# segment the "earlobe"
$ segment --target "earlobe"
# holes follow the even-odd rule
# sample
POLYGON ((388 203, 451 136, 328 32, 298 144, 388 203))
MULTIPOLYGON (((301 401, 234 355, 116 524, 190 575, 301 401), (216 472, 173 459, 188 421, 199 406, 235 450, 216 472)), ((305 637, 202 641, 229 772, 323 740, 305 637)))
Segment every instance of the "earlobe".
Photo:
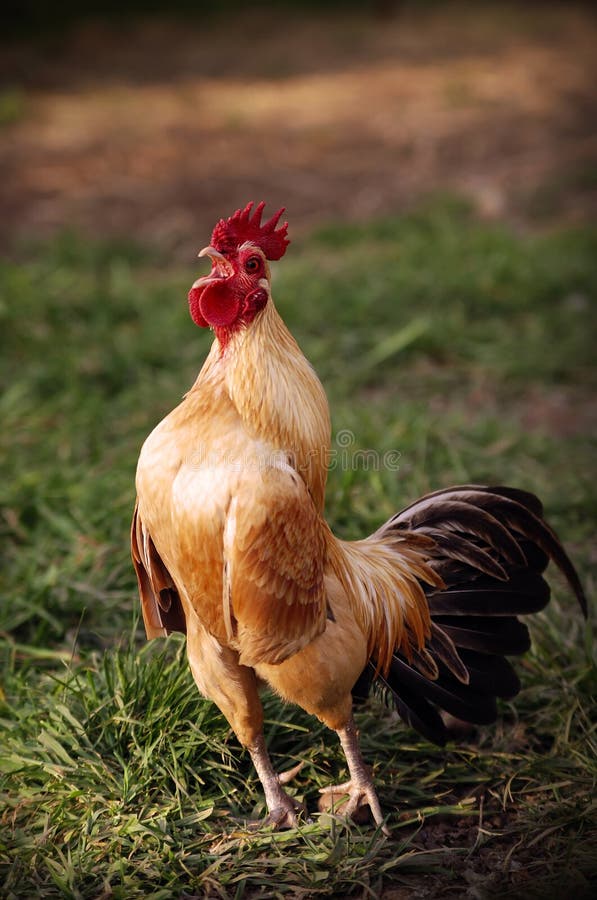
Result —
POLYGON ((268 298, 268 294, 266 290, 262 288, 258 288, 246 295, 244 302, 244 306, 243 315, 249 313, 254 315, 266 306, 268 298))

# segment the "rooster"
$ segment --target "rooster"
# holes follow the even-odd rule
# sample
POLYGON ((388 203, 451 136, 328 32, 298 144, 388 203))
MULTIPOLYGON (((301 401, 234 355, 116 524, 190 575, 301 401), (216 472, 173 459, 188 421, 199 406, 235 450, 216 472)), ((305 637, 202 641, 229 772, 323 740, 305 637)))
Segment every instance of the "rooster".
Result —
POLYGON ((288 245, 287 224, 279 225, 283 209, 263 224, 263 204, 250 204, 215 225, 210 244, 198 254, 211 260, 211 273, 196 280, 189 294, 190 315, 198 326, 212 328, 215 341, 195 382, 180 404, 150 433, 141 450, 136 477, 137 498, 132 525, 132 552, 148 639, 185 631, 189 664, 199 690, 217 704, 252 759, 265 793, 268 823, 276 827, 296 827, 299 807, 283 788, 294 772, 276 774, 265 746, 260 690, 265 686, 315 716, 338 734, 346 759, 349 781, 323 790, 332 798, 345 797, 344 811, 356 819, 368 808, 377 826, 388 833, 370 771, 361 755, 353 714, 353 698, 364 696, 375 681, 391 696, 402 719, 432 741, 443 744, 448 736, 445 713, 470 723, 485 724, 497 719, 496 697, 512 698, 521 687, 507 656, 524 653, 529 647, 529 632, 517 616, 541 610, 549 601, 549 588, 542 574, 550 559, 563 571, 586 616, 586 602, 577 573, 544 515, 538 498, 515 488, 466 485, 433 492, 399 512, 367 538, 349 543, 334 536, 323 515, 330 442, 330 416, 324 388, 276 311, 271 291, 269 262, 282 258, 288 245))

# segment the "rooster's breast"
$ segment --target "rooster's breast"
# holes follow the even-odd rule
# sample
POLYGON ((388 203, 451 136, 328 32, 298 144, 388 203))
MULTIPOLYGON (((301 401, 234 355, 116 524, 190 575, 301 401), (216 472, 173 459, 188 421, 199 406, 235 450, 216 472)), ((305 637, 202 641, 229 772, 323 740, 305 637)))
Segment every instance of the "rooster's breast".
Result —
POLYGON ((228 512, 235 497, 247 482, 252 481, 256 473, 275 463, 279 455, 274 448, 249 436, 238 418, 229 417, 219 421, 178 421, 168 416, 152 433, 143 446, 137 470, 137 485, 140 513, 159 554, 176 584, 187 615, 195 613, 208 631, 225 645, 227 639, 222 606, 224 570, 224 534, 228 512))

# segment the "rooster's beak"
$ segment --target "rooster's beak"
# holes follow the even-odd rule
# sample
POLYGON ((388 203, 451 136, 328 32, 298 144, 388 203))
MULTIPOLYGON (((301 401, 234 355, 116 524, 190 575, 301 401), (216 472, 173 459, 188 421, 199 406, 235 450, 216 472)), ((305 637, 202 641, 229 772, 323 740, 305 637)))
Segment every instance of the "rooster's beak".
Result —
POLYGON ((209 257, 212 262, 212 270, 211 277, 227 278, 234 273, 233 267, 229 260, 220 252, 211 246, 207 246, 198 252, 198 257, 209 257))

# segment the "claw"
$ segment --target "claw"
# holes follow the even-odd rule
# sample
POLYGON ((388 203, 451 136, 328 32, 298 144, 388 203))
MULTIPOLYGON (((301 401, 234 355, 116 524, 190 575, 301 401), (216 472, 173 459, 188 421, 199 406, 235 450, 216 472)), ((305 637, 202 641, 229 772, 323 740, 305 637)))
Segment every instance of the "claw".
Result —
POLYGON ((391 832, 383 821, 377 795, 372 784, 360 784, 349 781, 341 784, 325 787, 318 790, 321 795, 318 805, 319 811, 324 812, 331 811, 350 818, 358 824, 366 824, 372 816, 384 835, 391 838, 391 832))
POLYGON ((253 822, 248 825, 249 830, 253 831, 257 831, 263 828, 271 828, 275 831, 297 828, 299 825, 299 816, 307 812, 305 805, 294 800, 285 794, 280 799, 280 803, 269 810, 268 813, 263 820, 253 822))
POLYGON ((299 825, 297 813, 305 808, 300 804, 291 803, 290 806, 280 806, 270 810, 263 822, 263 827, 272 826, 274 830, 281 830, 295 828, 299 825))

